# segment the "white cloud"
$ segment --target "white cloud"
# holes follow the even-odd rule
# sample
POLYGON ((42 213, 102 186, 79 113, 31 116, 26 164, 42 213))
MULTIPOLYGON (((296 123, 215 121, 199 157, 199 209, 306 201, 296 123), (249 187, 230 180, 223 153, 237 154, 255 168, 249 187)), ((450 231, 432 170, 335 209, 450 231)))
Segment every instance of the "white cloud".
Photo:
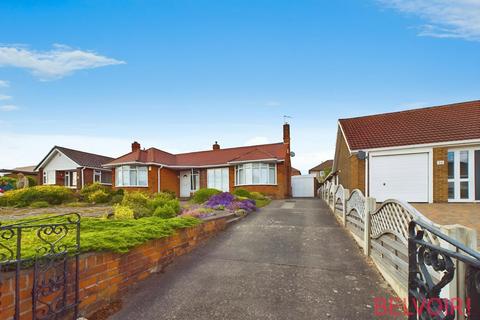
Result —
POLYGON ((0 111, 8 112, 11 111, 15 111, 19 109, 19 107, 15 105, 3 105, 1 106, 0 107, 0 111))
POLYGON ((420 27, 419 35, 443 38, 461 38, 471 40, 480 41, 480 1, 476 0, 377 0, 382 4, 408 14, 414 14, 427 21, 426 24, 420 27))
POLYGON ((96 54, 97 53, 90 51, 83 51, 78 49, 74 49, 63 45, 54 45, 54 49, 47 51, 38 51, 30 50, 26 48, 17 46, 0 46, 0 66, 5 66, 16 67, 30 70, 34 75, 42 80, 49 80, 61 78, 74 72, 79 70, 96 68, 111 65, 123 64, 126 62, 96 54))
POLYGON ((0 87, 9 87, 9 82, 5 80, 0 80, 0 87))
POLYGON ((13 97, 6 95, 0 94, 0 101, 5 100, 9 100, 13 97))
POLYGON ((270 141, 267 137, 261 136, 257 136, 249 139, 244 143, 245 146, 254 145, 266 144, 270 143, 270 141))

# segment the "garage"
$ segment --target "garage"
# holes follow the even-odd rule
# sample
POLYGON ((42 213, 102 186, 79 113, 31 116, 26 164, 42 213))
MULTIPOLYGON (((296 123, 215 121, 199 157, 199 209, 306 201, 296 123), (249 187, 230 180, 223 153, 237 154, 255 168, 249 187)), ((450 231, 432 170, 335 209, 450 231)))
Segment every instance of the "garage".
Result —
POLYGON ((420 153, 370 156, 369 161, 369 182, 370 196, 375 198, 379 202, 394 198, 410 202, 428 202, 429 198, 429 154, 426 152, 420 153))
POLYGON ((315 175, 296 175, 298 176, 293 176, 291 177, 292 189, 292 196, 295 197, 314 197, 315 195, 315 175))

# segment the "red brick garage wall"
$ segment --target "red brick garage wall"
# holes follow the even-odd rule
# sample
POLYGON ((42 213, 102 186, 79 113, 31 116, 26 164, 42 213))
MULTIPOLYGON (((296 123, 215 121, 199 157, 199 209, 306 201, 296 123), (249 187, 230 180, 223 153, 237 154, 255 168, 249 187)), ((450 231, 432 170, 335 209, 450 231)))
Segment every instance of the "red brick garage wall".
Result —
MULTIPOLYGON (((177 257, 189 252, 202 243, 226 227, 226 218, 214 219, 194 227, 179 230, 175 235, 161 239, 151 240, 125 254, 118 254, 105 252, 84 254, 80 256, 80 303, 79 310, 81 316, 88 316, 117 299, 133 284, 147 278, 153 273, 160 271, 177 257)), ((14 312, 14 290, 15 276, 14 272, 3 272, 0 278, 0 320, 12 319, 14 312)), ((23 270, 20 278, 21 296, 21 320, 30 320, 32 316, 31 294, 33 283, 33 269, 23 270)))

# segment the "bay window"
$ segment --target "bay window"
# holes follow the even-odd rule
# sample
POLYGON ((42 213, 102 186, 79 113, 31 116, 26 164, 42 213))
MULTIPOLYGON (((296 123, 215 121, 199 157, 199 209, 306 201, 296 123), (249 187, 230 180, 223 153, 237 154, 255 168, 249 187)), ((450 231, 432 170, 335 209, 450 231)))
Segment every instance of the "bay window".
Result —
POLYGON ((237 186, 242 185, 274 185, 277 183, 276 178, 276 164, 272 163, 244 163, 246 164, 237 165, 236 168, 235 183, 237 186))
POLYGON ((147 166, 135 166, 123 165, 125 166, 120 166, 115 169, 115 183, 117 187, 148 187, 148 173, 147 175, 148 170, 147 166))

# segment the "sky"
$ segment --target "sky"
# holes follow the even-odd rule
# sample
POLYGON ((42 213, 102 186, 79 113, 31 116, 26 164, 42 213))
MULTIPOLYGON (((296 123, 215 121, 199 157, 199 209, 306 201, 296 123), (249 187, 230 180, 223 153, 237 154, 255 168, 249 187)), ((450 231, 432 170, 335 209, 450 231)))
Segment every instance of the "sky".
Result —
POLYGON ((37 164, 54 145, 117 157, 130 151, 130 145, 135 139, 145 148, 153 146, 173 153, 210 149, 215 140, 224 148, 282 141, 283 116, 288 114, 291 126, 293 165, 305 172, 322 161, 333 158, 338 119, 471 100, 480 99, 480 0, 296 0, 180 0, 30 1, 2 0, 0 6, 0 169, 37 164))

